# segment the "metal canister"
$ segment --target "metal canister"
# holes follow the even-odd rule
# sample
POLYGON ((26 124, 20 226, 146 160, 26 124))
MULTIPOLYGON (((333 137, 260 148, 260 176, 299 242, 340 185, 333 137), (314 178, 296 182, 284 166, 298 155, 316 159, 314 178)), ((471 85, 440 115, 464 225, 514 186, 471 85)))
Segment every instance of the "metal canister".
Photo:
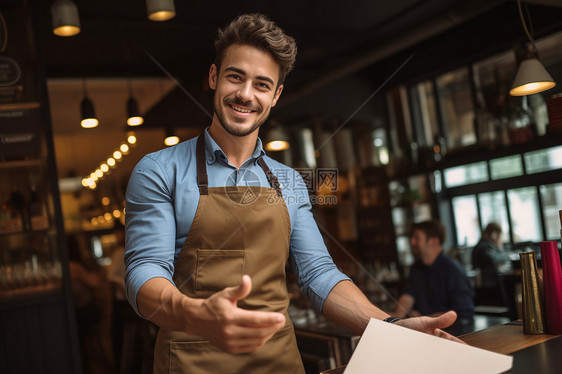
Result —
POLYGON ((535 252, 522 252, 520 255, 522 275, 522 309, 524 334, 541 334, 546 332, 546 324, 542 283, 538 273, 538 269, 535 252))

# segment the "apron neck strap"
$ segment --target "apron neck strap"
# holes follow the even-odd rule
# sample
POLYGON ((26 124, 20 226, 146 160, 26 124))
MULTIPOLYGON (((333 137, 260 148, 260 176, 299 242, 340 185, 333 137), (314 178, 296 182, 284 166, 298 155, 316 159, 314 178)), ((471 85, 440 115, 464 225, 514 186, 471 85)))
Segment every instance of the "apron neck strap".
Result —
POLYGON ((197 138, 196 149, 197 175, 197 181, 200 193, 200 195, 208 195, 208 177, 205 162, 206 162, 205 147, 204 132, 197 138))
POLYGON ((260 166, 265 173, 271 186, 276 190, 278 196, 282 198, 282 194, 281 191, 280 184, 277 177, 273 174, 261 156, 258 160, 258 162, 260 166))
MULTIPOLYGON (((197 175, 197 181, 200 193, 200 195, 208 195, 208 177, 206 167, 205 142, 205 134, 203 133, 197 138, 196 149, 197 175)), ((271 171, 261 156, 258 160, 259 165, 265 173, 271 186, 276 190, 278 196, 282 197, 280 185, 278 179, 271 171)))

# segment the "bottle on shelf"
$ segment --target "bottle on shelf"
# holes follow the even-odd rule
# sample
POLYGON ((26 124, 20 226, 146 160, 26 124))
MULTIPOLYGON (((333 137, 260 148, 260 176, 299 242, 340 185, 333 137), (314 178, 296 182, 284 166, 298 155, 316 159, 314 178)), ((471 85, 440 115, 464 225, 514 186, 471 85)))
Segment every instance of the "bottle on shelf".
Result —
POLYGON ((27 207, 29 218, 31 230, 35 231, 47 229, 49 226, 49 222, 47 210, 46 206, 39 193, 36 186, 32 184, 30 199, 29 203, 27 207))
POLYGON ((8 200, 2 205, 0 213, 0 233, 15 233, 24 231, 28 228, 27 221, 27 213, 25 210, 25 201, 23 195, 16 186, 14 188, 8 200))

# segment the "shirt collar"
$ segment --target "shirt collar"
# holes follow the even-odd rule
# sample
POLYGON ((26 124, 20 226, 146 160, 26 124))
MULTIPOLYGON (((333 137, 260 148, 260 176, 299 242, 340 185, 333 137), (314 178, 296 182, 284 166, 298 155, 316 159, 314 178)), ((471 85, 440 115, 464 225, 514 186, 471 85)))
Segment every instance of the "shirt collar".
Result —
MULTIPOLYGON (((219 158, 223 159, 226 163, 227 161, 226 156, 220 147, 210 135, 208 132, 209 128, 208 126, 204 131, 205 141, 205 153, 206 159, 208 164, 212 164, 219 158)), ((258 136, 255 147, 254 152, 251 157, 255 164, 258 159, 266 154, 263 148, 263 145, 261 140, 258 136)))

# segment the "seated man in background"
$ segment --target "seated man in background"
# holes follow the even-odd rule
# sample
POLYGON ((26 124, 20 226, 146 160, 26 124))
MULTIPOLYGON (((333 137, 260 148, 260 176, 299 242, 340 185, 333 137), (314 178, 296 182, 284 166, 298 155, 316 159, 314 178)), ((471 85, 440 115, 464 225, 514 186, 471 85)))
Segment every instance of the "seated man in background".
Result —
POLYGON ((416 261, 411 267, 405 293, 399 297, 397 308, 392 315, 402 318, 407 316, 434 315, 443 313, 449 310, 454 310, 457 314, 459 320, 472 320, 474 312, 473 297, 473 290, 463 269, 458 262, 443 253, 442 246, 445 239, 445 229, 442 224, 436 221, 426 221, 412 225, 410 244, 416 261))
POLYGON ((472 262, 474 269, 480 269, 481 286, 487 288, 498 287, 498 273, 509 268, 510 264, 508 255, 502 249, 502 230, 499 224, 492 222, 487 225, 483 232, 481 239, 472 251, 472 262))

